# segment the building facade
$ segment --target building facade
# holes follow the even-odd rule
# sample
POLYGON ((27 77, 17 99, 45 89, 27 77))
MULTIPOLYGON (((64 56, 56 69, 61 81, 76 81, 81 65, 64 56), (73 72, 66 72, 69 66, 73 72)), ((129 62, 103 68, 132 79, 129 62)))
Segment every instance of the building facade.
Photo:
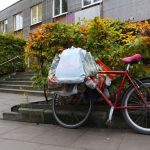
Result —
POLYGON ((148 20, 150 19, 150 10, 149 12, 150 5, 150 1, 148 0, 112 0, 21 0, 7 8, 2 11, 0 11, 0 28, 1 32, 13 31, 13 32, 18 34, 22 34, 26 37, 28 37, 29 33, 34 30, 43 23, 47 23, 51 22, 58 21, 65 23, 79 22, 79 18, 81 19, 85 18, 87 19, 91 19, 97 16, 101 16, 99 17, 104 18, 120 19, 124 21, 127 20, 139 21, 148 20))

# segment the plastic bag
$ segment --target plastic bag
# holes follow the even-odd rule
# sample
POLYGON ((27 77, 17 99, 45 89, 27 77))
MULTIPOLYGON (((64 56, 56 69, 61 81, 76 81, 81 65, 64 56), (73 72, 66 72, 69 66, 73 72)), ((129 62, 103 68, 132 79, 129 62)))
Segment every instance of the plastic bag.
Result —
POLYGON ((84 66, 84 70, 87 77, 90 76, 94 76, 98 74, 98 69, 97 64, 96 64, 94 59, 90 52, 87 52, 85 56, 83 64, 84 66))
POLYGON ((55 75, 56 69, 58 65, 60 59, 59 54, 56 54, 52 62, 52 64, 49 70, 48 77, 48 87, 49 91, 60 91, 63 86, 60 82, 59 84, 58 81, 57 82, 55 75))
POLYGON ((70 84, 75 83, 80 83, 84 82, 85 76, 85 71, 83 65, 84 58, 86 53, 86 51, 81 49, 82 48, 76 48, 72 47, 72 48, 65 50, 64 50, 60 56, 60 60, 56 69, 56 71, 55 75, 57 80, 61 83, 66 83, 70 84))
POLYGON ((51 66, 49 70, 48 78, 50 78, 54 76, 55 76, 56 69, 58 65, 60 58, 59 54, 56 54, 52 62, 51 66))

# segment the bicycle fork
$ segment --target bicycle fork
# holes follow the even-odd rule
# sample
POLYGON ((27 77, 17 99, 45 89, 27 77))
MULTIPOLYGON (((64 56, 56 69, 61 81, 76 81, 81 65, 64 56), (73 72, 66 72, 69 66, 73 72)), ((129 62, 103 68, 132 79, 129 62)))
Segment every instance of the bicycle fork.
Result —
POLYGON ((97 86, 96 89, 104 99, 107 103, 111 106, 108 119, 107 118, 106 124, 112 123, 111 122, 114 111, 115 107, 114 109, 114 106, 103 93, 97 86))
POLYGON ((111 122, 114 111, 114 109, 113 105, 110 109, 109 115, 107 120, 106 123, 106 124, 110 124, 111 122))

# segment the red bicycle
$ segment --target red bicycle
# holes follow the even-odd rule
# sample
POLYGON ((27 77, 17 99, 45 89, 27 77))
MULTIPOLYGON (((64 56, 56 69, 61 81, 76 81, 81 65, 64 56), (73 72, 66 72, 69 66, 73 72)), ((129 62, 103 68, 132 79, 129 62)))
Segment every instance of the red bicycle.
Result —
POLYGON ((68 96, 62 96, 58 94, 55 94, 53 99, 52 102, 52 109, 54 117, 58 123, 64 127, 69 128, 76 128, 80 126, 84 123, 85 123, 91 113, 93 101, 90 96, 91 92, 93 92, 97 91, 99 94, 99 96, 103 98, 106 103, 110 106, 110 110, 107 122, 111 122, 114 110, 122 110, 123 116, 128 125, 136 131, 143 134, 150 134, 150 80, 149 78, 145 78, 140 80, 133 80, 129 74, 130 65, 141 60, 141 55, 137 54, 136 55, 122 59, 123 62, 127 64, 127 67, 125 71, 100 71, 99 70, 98 75, 102 75, 107 74, 108 76, 113 75, 121 75, 122 77, 121 82, 114 101, 112 102, 111 100, 102 89, 97 82, 96 77, 88 77, 88 80, 92 81, 94 86, 96 90, 91 90, 88 88, 86 88, 82 85, 77 86, 82 89, 79 93, 74 95, 68 96), (127 80, 130 82, 129 86, 124 91, 124 87, 127 80), (122 104, 119 104, 121 100, 122 104))

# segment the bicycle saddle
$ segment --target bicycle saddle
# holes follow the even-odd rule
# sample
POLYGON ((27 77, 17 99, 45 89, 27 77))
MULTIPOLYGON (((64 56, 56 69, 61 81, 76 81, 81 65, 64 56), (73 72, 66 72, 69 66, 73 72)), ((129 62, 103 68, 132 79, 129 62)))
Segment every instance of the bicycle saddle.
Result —
POLYGON ((128 57, 123 58, 120 60, 126 63, 130 63, 141 60, 142 58, 143 57, 139 54, 135 54, 135 55, 128 57))

